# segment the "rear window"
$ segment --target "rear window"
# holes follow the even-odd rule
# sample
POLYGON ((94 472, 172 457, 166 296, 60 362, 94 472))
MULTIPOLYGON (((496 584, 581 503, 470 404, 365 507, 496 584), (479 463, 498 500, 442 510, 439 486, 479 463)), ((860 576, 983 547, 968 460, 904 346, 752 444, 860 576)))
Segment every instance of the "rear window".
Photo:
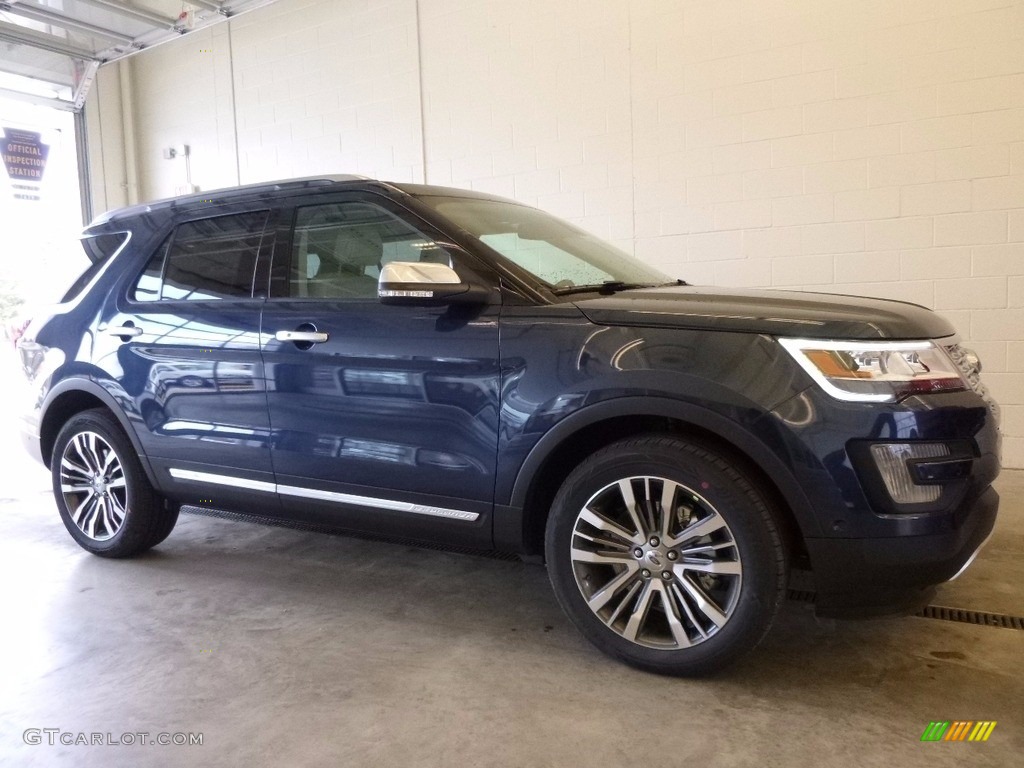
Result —
POLYGON ((128 239, 128 233, 111 233, 84 237, 81 241, 83 248, 90 259, 90 263, 67 290, 61 299, 61 303, 69 302, 78 297, 85 288, 101 270, 106 263, 120 248, 128 239))
POLYGON ((258 256, 269 212, 261 211, 204 219, 180 224, 155 252, 133 288, 132 299, 145 303, 160 300, 212 300, 250 298, 258 256))

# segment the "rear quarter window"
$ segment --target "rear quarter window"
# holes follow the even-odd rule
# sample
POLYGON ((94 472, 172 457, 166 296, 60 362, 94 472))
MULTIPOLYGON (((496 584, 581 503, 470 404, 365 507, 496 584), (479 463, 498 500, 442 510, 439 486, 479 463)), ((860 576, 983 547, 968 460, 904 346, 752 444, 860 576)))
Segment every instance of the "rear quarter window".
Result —
POLYGON ((128 239, 128 232, 110 233, 83 237, 81 241, 82 246, 90 260, 90 264, 86 268, 75 280, 67 290, 61 299, 61 303, 67 303, 78 297, 84 289, 102 269, 107 262, 112 258, 128 239))

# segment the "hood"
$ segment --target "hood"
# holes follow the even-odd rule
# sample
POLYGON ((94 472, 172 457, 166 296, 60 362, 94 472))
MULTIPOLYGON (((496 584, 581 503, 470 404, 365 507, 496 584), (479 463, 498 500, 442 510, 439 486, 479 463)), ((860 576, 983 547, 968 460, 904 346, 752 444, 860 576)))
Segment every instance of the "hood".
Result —
POLYGON ((956 332, 950 323, 927 308, 915 304, 872 298, 820 293, 765 290, 730 290, 713 287, 679 286, 675 287, 626 290, 610 295, 578 300, 574 303, 592 322, 604 325, 625 325, 758 333, 776 336, 841 339, 921 339, 951 336, 956 332))

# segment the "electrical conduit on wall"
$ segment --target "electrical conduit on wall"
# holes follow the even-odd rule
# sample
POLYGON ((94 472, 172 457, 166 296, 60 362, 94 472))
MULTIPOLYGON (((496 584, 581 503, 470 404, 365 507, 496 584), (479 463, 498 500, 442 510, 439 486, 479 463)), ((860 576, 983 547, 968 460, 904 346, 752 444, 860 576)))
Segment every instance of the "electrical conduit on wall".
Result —
POLYGON ((133 90, 132 88, 130 59, 117 62, 120 87, 124 154, 125 166, 125 185, 128 205, 133 205, 139 203, 139 182, 137 161, 133 90))

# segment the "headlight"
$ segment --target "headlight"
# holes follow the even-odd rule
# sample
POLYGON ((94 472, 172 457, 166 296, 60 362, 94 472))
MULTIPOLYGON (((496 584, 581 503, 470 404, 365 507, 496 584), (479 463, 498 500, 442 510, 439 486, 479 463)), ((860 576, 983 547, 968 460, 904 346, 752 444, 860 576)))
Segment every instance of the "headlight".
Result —
POLYGON ((912 394, 957 391, 968 388, 957 367, 943 349, 930 341, 897 342, 847 341, 828 341, 809 339, 784 339, 778 340, 806 372, 830 395, 840 400, 867 402, 892 402, 912 394))

